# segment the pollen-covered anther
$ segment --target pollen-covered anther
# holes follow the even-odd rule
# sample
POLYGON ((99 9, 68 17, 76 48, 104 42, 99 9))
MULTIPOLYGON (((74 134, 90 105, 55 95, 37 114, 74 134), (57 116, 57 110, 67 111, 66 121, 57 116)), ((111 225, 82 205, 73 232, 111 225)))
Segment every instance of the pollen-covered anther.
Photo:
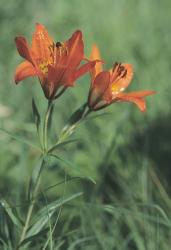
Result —
POLYGON ((51 63, 47 61, 41 63, 40 62, 39 67, 43 74, 47 74, 48 72, 48 65, 52 64, 51 63))
POLYGON ((53 57, 54 50, 55 48, 55 44, 53 42, 48 48, 50 52, 50 56, 53 57))
POLYGON ((125 89, 123 86, 120 90, 120 91, 124 91, 125 89))
POLYGON ((114 83, 118 82, 121 78, 123 78, 127 76, 127 71, 125 67, 120 63, 115 63, 112 71, 111 81, 112 83, 116 82, 114 83))
POLYGON ((126 76, 127 72, 126 68, 121 64, 119 64, 117 71, 119 76, 122 77, 122 78, 126 76))

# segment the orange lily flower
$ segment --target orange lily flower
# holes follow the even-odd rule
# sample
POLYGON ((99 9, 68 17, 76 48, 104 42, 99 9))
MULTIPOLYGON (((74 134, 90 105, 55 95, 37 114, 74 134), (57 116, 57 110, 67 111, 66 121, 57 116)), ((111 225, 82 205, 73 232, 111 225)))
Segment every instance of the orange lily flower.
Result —
POLYGON ((25 38, 21 36, 15 38, 16 46, 20 55, 26 60, 18 66, 15 73, 15 80, 16 84, 22 80, 28 77, 33 76, 37 76, 39 80, 45 95, 47 99, 54 99, 64 92, 66 88, 74 85, 75 80, 92 69, 96 62, 89 62, 85 64, 80 66, 82 60, 84 55, 84 46, 82 38, 82 31, 77 31, 72 35, 70 39, 64 42, 59 42, 55 43, 48 33, 44 26, 40 24, 36 24, 36 29, 34 33, 32 38, 32 42, 31 47, 25 38), (59 88, 62 88, 60 92, 58 93, 59 88))
MULTIPOLYGON (((154 94, 156 92, 147 90, 127 93, 122 92, 129 86, 133 76, 133 68, 131 64, 119 63, 115 63, 112 69, 108 71, 104 71, 102 67, 102 63, 99 62, 95 66, 93 70, 91 70, 91 75, 92 81, 88 101, 88 105, 90 109, 95 111, 104 108, 109 105, 116 102, 131 102, 137 105, 139 109, 143 112, 146 110, 146 105, 144 97, 154 94)), ((90 59, 93 60, 100 60, 100 53, 98 47, 94 44, 92 51, 90 59)))

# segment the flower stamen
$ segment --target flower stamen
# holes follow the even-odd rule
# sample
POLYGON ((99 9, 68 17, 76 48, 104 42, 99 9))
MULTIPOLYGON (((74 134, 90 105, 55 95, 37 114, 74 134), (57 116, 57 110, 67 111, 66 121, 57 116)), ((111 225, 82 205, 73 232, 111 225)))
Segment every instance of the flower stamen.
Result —
POLYGON ((64 43, 58 42, 56 42, 56 48, 57 52, 60 57, 64 55, 68 55, 68 50, 64 43))
POLYGON ((48 72, 48 65, 52 64, 51 63, 50 61, 43 61, 45 62, 41 62, 39 65, 39 67, 41 71, 43 74, 47 74, 48 72))
POLYGON ((127 73, 127 71, 125 67, 120 63, 115 63, 113 67, 113 69, 111 75, 111 82, 114 84, 120 80, 122 78, 126 77, 127 73))

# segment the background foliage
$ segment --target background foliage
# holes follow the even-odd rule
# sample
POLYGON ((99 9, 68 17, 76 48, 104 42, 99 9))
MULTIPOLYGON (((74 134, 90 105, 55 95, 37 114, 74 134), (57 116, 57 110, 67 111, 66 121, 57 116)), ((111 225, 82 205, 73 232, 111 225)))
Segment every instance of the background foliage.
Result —
MULTIPOLYGON (((158 91, 157 95, 147 98, 147 112, 143 115, 132 104, 116 104, 101 112, 108 112, 109 114, 88 121, 81 126, 72 137, 79 140, 74 144, 66 146, 59 151, 59 155, 70 163, 55 161, 51 161, 43 176, 41 187, 43 189, 64 180, 66 172, 68 178, 79 176, 91 177, 96 181, 96 185, 85 179, 75 179, 57 186, 42 195, 36 205, 37 210, 54 200, 69 196, 78 192, 84 192, 81 196, 63 205, 62 209, 56 211, 51 222, 53 224, 59 214, 56 230, 52 236, 53 249, 80 249, 153 250, 169 250, 171 243, 171 181, 171 173, 170 166, 171 160, 170 147, 171 136, 170 131, 171 113, 170 109, 171 101, 170 97, 171 61, 171 34, 170 30, 171 14, 171 0, 146 0, 142 1, 134 0, 97 0, 86 1, 74 0, 22 1, 24 0, 10 1, 0 0, 0 126, 15 135, 24 137, 29 140, 38 143, 31 107, 31 103, 33 95, 43 115, 46 103, 37 79, 28 79, 16 88, 13 77, 16 66, 22 61, 17 52, 14 43, 14 37, 21 34, 30 39, 36 22, 40 22, 45 25, 56 41, 62 41, 66 39, 77 29, 81 29, 84 35, 86 55, 89 55, 93 42, 97 43, 101 50, 102 56, 107 63, 106 67, 111 67, 114 61, 128 62, 134 64, 135 74, 130 89, 149 89, 158 91)), ((21 143, 0 131, 0 196, 12 206, 17 207, 18 213, 23 213, 27 207, 25 190, 28 186, 29 177, 37 161, 39 154, 35 149, 21 143)), ((91 79, 87 76, 78 81, 75 88, 68 90, 56 103, 53 129, 57 134, 73 111, 83 103, 86 99, 91 79)), ((27 249, 41 249, 45 242, 42 235, 33 240, 34 244, 27 249)), ((3 226, 1 216, 0 225, 3 226)), ((50 235, 48 230, 45 235, 50 235)))

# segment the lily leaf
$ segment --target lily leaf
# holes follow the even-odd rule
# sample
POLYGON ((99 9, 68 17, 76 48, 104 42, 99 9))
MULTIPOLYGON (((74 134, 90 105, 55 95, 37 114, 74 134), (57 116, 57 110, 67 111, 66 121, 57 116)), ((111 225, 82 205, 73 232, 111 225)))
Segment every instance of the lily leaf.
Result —
POLYGON ((65 159, 54 154, 50 154, 50 156, 51 156, 62 162, 66 165, 71 167, 75 167, 76 166, 69 161, 65 159))
POLYGON ((36 149, 39 151, 41 151, 41 148, 34 144, 33 144, 25 139, 19 136, 13 135, 13 134, 9 132, 4 129, 0 128, 0 131, 8 135, 9 136, 13 139, 17 141, 27 145, 36 149))
POLYGON ((22 224, 21 220, 20 220, 15 212, 15 209, 11 207, 10 206, 3 198, 0 202, 0 250, 2 245, 5 247, 2 249, 13 249, 12 247, 13 243, 12 241, 12 237, 15 237, 15 233, 20 230, 21 230, 22 224))
POLYGON ((68 202, 82 195, 84 193, 80 192, 75 194, 74 194, 64 199, 57 200, 48 204, 36 214, 36 219, 35 217, 36 222, 31 226, 26 235, 26 237, 30 237, 36 234, 37 234, 45 227, 49 220, 52 216, 57 210, 59 207, 68 202))
POLYGON ((71 140, 67 140, 62 142, 60 142, 52 146, 48 151, 48 153, 50 153, 59 148, 68 144, 79 141, 75 139, 71 140))
POLYGON ((41 158, 37 165, 34 169, 32 175, 30 179, 28 191, 28 200, 30 201, 35 197, 32 197, 32 193, 35 187, 35 186, 39 179, 40 175, 45 163, 45 159, 43 157, 43 159, 41 158))
POLYGON ((81 120, 86 109, 87 105, 87 103, 84 104, 73 113, 67 122, 65 126, 62 131, 62 134, 64 134, 68 129, 72 127, 78 122, 81 120))
POLYGON ((42 230, 36 234, 33 235, 24 239, 20 244, 18 247, 19 248, 24 245, 30 242, 33 242, 35 238, 37 241, 37 238, 43 235, 47 232, 48 229, 43 229, 45 230, 42 230))
POLYGON ((38 131, 40 126, 41 120, 41 118, 36 104, 33 98, 32 100, 32 107, 34 118, 36 125, 38 131))
MULTIPOLYGON (((49 154, 49 156, 51 156, 62 162, 67 166, 69 166, 73 168, 76 166, 69 161, 54 154, 49 154)), ((76 177, 74 178, 79 178, 86 179, 90 181, 94 184, 96 184, 95 180, 91 177, 85 176, 78 176, 80 177, 76 177)))
POLYGON ((52 185, 44 189, 43 192, 47 192, 47 191, 60 185, 66 182, 68 183, 69 182, 75 180, 84 179, 90 181, 94 184, 96 184, 95 180, 93 178, 84 176, 77 176, 68 178, 67 179, 52 185))
POLYGON ((18 216, 15 210, 15 208, 11 207, 10 204, 8 204, 4 199, 0 201, 1 207, 2 209, 2 206, 4 210, 12 222, 16 227, 20 228, 24 225, 23 224, 21 220, 18 216))
POLYGON ((0 204, 0 241, 4 246, 6 245, 7 247, 9 242, 8 241, 9 232, 7 223, 6 219, 6 215, 4 207, 4 205, 1 201, 0 204))

